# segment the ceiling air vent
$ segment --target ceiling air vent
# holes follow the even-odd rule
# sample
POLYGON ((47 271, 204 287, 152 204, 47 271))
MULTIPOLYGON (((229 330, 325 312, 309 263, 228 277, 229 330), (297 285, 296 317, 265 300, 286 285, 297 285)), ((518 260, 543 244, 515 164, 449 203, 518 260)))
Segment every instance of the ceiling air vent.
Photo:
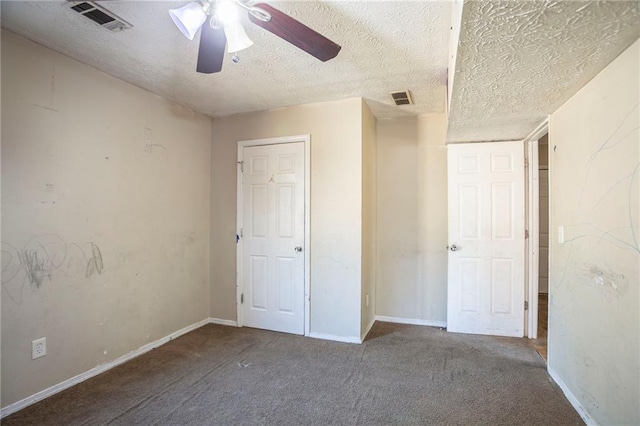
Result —
POLYGON ((112 12, 92 2, 84 2, 70 1, 69 5, 72 10, 82 15, 101 27, 109 30, 113 32, 118 32, 132 27, 132 25, 112 12))
POLYGON ((413 105, 413 103, 410 92, 407 90, 405 91, 397 92, 393 92, 392 91, 391 96, 395 104, 395 105, 399 106, 406 105, 413 105))

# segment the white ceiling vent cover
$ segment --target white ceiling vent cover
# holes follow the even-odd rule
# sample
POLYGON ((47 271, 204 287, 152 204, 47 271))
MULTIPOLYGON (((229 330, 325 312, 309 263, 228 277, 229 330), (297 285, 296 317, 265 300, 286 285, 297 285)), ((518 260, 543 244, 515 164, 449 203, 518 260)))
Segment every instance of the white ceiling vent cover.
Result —
POLYGON ((82 15, 101 27, 109 30, 113 32, 117 32, 132 28, 133 25, 129 23, 112 12, 92 2, 86 2, 70 1, 69 6, 72 10, 82 15))
POLYGON ((390 93, 391 96, 395 104, 395 105, 399 106, 408 105, 413 105, 413 101, 409 90, 405 90, 407 91, 394 92, 390 93))

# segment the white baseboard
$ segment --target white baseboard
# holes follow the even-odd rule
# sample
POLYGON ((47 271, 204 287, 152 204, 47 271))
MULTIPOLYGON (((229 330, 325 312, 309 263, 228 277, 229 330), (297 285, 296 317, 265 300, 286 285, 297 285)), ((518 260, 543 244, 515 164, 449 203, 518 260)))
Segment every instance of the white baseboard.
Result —
POLYGON ((375 315, 374 315, 369 324, 361 336, 361 343, 364 342, 365 339, 368 334, 375 323, 376 319, 375 315))
POLYGON ((214 318, 209 318, 208 322, 212 324, 224 325, 227 326, 238 327, 238 325, 237 321, 214 318))
POLYGON ((447 325, 445 321, 428 320, 405 318, 393 317, 376 315, 375 319, 378 321, 404 324, 417 325, 431 326, 436 327, 446 327, 447 325))
POLYGON ((168 335, 155 341, 142 346, 108 363, 99 365, 78 375, 59 383, 5 407, 0 410, 0 418, 3 418, 44 399, 98 375, 156 348, 174 339, 203 326, 211 322, 209 318, 200 321, 168 335))
POLYGON ((310 332, 308 337, 325 340, 329 340, 338 342, 349 343, 355 343, 360 344, 361 342, 360 338, 358 337, 341 336, 325 334, 320 333, 310 332))
POLYGON ((587 426, 598 426, 597 422, 592 418, 573 393, 569 389, 563 381, 555 371, 547 365, 547 369, 548 373, 551 377, 561 389, 568 400, 580 416, 587 426))

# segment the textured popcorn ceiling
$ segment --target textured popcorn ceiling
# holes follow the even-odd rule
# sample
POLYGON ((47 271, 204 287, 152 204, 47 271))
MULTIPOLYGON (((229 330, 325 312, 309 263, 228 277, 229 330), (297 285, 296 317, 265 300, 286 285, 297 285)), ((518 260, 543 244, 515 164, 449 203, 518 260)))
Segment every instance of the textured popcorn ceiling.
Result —
MULTIPOLYGON (((100 3, 133 24, 134 28, 121 33, 111 33, 98 27, 70 10, 64 1, 1 1, 3 27, 117 77, 211 116, 217 116, 360 96, 365 98, 378 118, 444 111, 452 1, 268 1, 273 5, 334 40, 343 47, 336 59, 323 63, 244 19, 245 29, 256 44, 241 53, 241 62, 235 65, 228 54, 221 74, 203 75, 195 72, 198 42, 185 39, 170 21, 167 10, 187 2, 149 1, 109 1, 100 3), (393 107, 388 92, 411 89, 416 106, 393 107)), ((464 6, 451 103, 448 138, 449 142, 522 139, 549 114, 553 112, 620 53, 640 36, 639 1, 565 1, 543 0, 489 1, 466 0, 464 6)))
POLYGON ((540 123, 566 101, 618 55, 640 37, 640 2, 636 1, 465 1, 451 103, 448 136, 448 142, 511 140, 523 139, 540 123))
POLYGON ((113 1, 100 3, 134 25, 133 29, 118 33, 112 33, 101 28, 70 10, 63 1, 27 2, 1 2, 3 27, 112 75, 211 116, 216 116, 360 96, 369 99, 373 112, 382 117, 410 113, 443 112, 445 107, 447 62, 451 1, 400 2, 394 1, 341 1, 333 2, 311 1, 287 2, 267 1, 343 46, 336 59, 323 63, 273 35, 243 19, 248 35, 256 42, 252 47, 240 53, 241 61, 236 65, 227 54, 220 74, 204 75, 195 72, 198 40, 190 41, 181 35, 170 19, 167 10, 188 3, 157 1, 113 1), (411 89, 416 105, 407 107, 393 107, 388 92, 411 89))

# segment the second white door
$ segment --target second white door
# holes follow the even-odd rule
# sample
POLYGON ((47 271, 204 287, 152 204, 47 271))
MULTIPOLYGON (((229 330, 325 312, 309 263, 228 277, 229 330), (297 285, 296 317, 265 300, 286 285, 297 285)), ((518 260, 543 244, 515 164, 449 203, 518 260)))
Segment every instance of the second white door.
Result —
POLYGON ((449 233, 447 326, 449 331, 456 332, 523 337, 524 332, 525 231, 524 226, 524 149, 521 141, 448 145, 448 205, 449 233))
POLYGON ((304 142, 244 147, 242 162, 242 240, 241 271, 242 293, 241 297, 242 325, 252 327, 296 334, 304 334, 304 198, 304 163, 304 142))

